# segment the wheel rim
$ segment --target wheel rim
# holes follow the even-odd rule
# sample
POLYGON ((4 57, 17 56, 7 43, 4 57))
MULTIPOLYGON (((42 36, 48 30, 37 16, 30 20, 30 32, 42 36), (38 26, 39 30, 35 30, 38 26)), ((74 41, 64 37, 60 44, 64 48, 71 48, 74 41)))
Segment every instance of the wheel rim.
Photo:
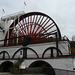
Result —
MULTIPOLYGON (((60 31, 58 27, 52 18, 47 15, 43 13, 37 12, 30 12, 32 13, 28 13, 23 15, 18 18, 10 25, 9 30, 6 35, 5 39, 9 39, 13 37, 17 37, 27 35, 35 35, 30 37, 33 39, 36 39, 45 38, 49 36, 50 35, 44 35, 38 36, 34 34, 45 34, 52 33, 50 34, 57 33, 58 34, 58 38, 62 38, 61 37, 60 31)), ((4 41, 7 43, 7 40, 4 41)))

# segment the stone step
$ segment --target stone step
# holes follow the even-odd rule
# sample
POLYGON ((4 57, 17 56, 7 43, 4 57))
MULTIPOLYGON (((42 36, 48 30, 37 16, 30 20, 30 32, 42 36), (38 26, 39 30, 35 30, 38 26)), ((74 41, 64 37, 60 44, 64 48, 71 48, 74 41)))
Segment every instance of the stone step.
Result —
POLYGON ((50 71, 48 71, 44 68, 38 67, 32 68, 34 67, 24 69, 20 69, 16 68, 13 67, 10 72, 12 74, 48 74, 46 73, 50 71))
POLYGON ((0 75, 12 75, 8 72, 0 72, 0 75))
POLYGON ((45 75, 47 74, 50 75, 48 74, 53 75, 54 74, 54 70, 53 72, 52 69, 45 68, 39 67, 32 67, 24 69, 20 69, 13 67, 12 69, 11 67, 10 73, 13 74, 22 74, 27 75, 25 74, 32 75, 39 75, 37 74, 45 75))

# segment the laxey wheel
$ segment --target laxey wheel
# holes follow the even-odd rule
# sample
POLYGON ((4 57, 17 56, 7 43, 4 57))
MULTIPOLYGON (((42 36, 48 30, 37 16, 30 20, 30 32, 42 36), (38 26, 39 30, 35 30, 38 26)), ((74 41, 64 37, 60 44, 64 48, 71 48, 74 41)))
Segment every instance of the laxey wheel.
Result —
POLYGON ((41 40, 43 43, 43 37, 44 39, 44 40, 51 37, 55 38, 55 36, 53 35, 44 35, 47 34, 52 34, 57 33, 57 37, 60 38, 61 38, 61 36, 60 31, 58 27, 52 18, 45 14, 40 12, 32 12, 22 15, 13 22, 10 26, 5 38, 5 44, 6 46, 8 42, 9 45, 14 44, 18 44, 16 43, 20 44, 24 41, 22 40, 25 38, 20 36, 30 37, 31 38, 33 43, 36 42, 38 42, 38 44, 41 40), (15 37, 20 37, 18 38, 13 38, 15 37), (11 40, 6 40, 9 39, 11 40), (12 38, 14 39, 11 39, 12 38))

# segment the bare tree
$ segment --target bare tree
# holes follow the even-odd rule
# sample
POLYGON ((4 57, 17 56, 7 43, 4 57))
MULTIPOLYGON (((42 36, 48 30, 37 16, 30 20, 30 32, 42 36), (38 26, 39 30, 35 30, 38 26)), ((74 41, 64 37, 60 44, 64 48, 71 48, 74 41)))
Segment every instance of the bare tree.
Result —
POLYGON ((75 41, 75 35, 72 36, 72 41, 75 41))

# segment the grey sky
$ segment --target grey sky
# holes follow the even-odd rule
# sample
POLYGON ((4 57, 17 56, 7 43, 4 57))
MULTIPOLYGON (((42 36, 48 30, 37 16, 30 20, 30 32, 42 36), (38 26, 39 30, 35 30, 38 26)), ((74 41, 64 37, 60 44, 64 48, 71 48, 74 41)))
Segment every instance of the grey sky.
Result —
POLYGON ((48 15, 55 21, 59 28, 63 37, 65 34, 70 40, 73 34, 74 36, 75 34, 75 0, 4 0, 0 0, 0 17, 6 15, 7 15, 18 12, 25 10, 26 13, 29 12, 35 11, 40 12, 42 12, 48 15), (5 11, 5 12, 3 15, 2 10, 3 8, 5 11), (24 8, 24 1, 26 2, 26 6, 24 8))

